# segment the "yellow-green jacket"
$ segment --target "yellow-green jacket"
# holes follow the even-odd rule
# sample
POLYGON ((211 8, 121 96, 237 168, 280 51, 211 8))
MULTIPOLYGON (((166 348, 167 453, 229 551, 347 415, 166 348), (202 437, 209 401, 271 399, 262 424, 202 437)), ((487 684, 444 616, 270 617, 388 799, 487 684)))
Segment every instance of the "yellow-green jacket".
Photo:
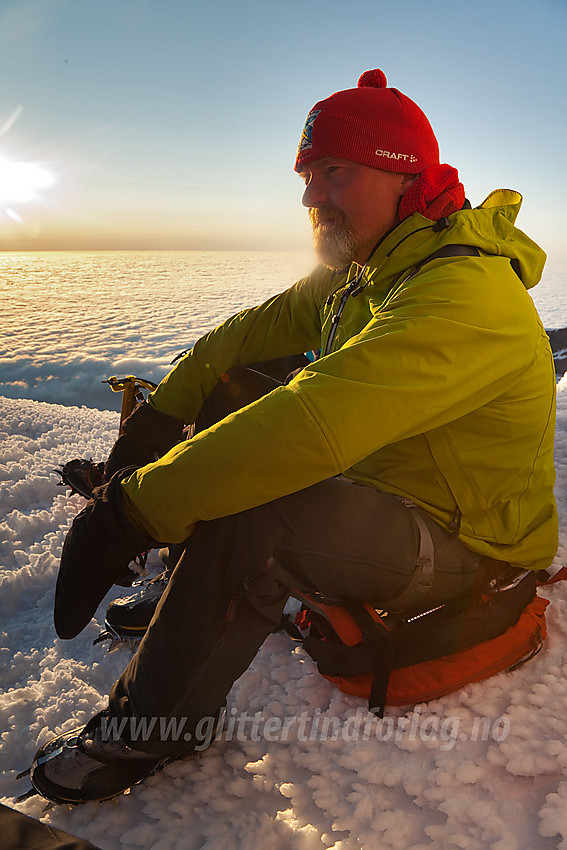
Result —
MULTIPOLYGON (((553 492, 554 479, 553 448, 555 405, 555 374, 548 340, 527 290, 541 278, 545 253, 513 225, 522 200, 516 191, 500 190, 492 193, 480 208, 453 213, 444 230, 417 213, 404 220, 380 244, 367 265, 358 293, 347 298, 330 352, 304 370, 294 380, 173 449, 160 460, 140 469, 122 484, 130 516, 158 540, 178 543, 188 537, 195 522, 229 515, 297 491, 339 473, 381 490, 410 497, 444 527, 458 528, 462 541, 474 551, 536 570, 550 565, 557 548, 557 515, 553 492), (445 245, 474 245, 481 255, 427 259, 445 245)), ((256 308, 243 311, 200 339, 150 396, 150 403, 161 411, 191 423, 222 373, 234 366, 320 348, 325 351, 332 323, 347 284, 360 270, 354 265, 347 274, 321 269, 256 308)))

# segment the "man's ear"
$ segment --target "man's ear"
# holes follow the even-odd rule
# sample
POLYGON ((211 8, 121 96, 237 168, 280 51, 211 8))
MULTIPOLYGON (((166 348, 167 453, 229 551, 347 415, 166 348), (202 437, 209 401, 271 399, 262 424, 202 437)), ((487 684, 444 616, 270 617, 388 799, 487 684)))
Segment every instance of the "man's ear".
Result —
POLYGON ((400 198, 404 195, 413 183, 419 178, 420 174, 401 174, 400 191, 400 198))

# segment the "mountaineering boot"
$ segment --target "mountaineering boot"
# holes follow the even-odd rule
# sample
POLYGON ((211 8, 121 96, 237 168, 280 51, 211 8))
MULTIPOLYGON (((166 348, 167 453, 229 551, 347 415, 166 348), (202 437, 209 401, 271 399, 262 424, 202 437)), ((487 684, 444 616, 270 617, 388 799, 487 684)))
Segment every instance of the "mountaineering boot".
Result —
POLYGON ((108 712, 101 712, 93 717, 84 728, 72 730, 56 737, 42 746, 36 753, 30 772, 30 779, 35 790, 51 802, 76 804, 82 802, 110 799, 146 778, 175 757, 167 758, 134 750, 115 734, 109 734, 108 712))
POLYGON ((213 716, 203 718, 191 732, 184 733, 181 740, 176 736, 175 741, 183 740, 184 745, 177 744, 178 750, 165 756, 134 749, 120 734, 130 725, 141 730, 144 719, 111 717, 107 709, 97 714, 81 729, 72 730, 55 737, 39 748, 35 755, 31 768, 19 776, 29 775, 33 788, 22 800, 35 791, 51 802, 62 804, 77 804, 92 801, 104 801, 117 796, 145 779, 169 763, 204 751, 215 738, 218 726, 223 723, 226 707, 224 703, 213 716), (207 723, 200 729, 204 719, 207 723))
POLYGON ((107 610, 105 620, 105 630, 95 642, 97 643, 110 638, 113 642, 110 649, 112 649, 122 641, 129 641, 134 648, 146 631, 162 596, 166 589, 173 570, 184 549, 183 543, 160 549, 159 556, 166 569, 156 577, 139 583, 132 588, 134 592, 129 596, 116 599, 111 602, 107 610))
POLYGON ((107 610, 105 620, 105 626, 109 635, 117 639, 141 639, 146 632, 158 604, 168 584, 172 570, 167 570, 154 578, 143 582, 133 588, 134 593, 126 597, 119 598, 111 602, 107 610))

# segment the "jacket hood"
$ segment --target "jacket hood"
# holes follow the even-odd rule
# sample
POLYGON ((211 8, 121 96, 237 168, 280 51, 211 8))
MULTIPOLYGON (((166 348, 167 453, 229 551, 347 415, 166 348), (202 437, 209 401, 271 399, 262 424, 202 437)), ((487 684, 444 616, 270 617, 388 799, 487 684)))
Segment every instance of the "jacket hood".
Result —
POLYGON ((401 273, 413 263, 418 264, 447 244, 470 245, 489 255, 508 257, 527 290, 536 285, 541 278, 546 259, 546 253, 514 224, 522 204, 522 196, 514 190, 500 189, 492 192, 477 208, 459 210, 437 223, 416 212, 406 219, 388 235, 378 247, 369 265, 381 268, 388 262, 388 274, 401 273))

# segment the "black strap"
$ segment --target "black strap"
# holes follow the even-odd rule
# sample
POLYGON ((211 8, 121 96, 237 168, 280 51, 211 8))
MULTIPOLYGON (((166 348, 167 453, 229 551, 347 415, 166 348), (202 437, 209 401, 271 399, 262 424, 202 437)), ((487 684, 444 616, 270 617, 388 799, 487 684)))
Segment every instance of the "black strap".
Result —
POLYGON ((376 658, 371 689, 368 702, 368 710, 376 714, 379 718, 383 718, 385 709, 390 676, 393 667, 394 657, 394 649, 392 641, 386 638, 382 644, 381 651, 377 653, 376 658))
MULTIPOLYGON (((435 259, 448 257, 465 256, 480 256, 480 251, 475 247, 466 245, 450 244, 444 246, 436 252, 428 257, 416 267, 409 277, 414 277, 425 264, 435 259)), ((517 258, 510 258, 510 263, 513 270, 517 276, 521 279, 521 273, 520 264, 517 258)))
MULTIPOLYGON (((368 702, 368 709, 379 717, 383 719, 390 676, 394 665, 395 655, 394 645, 387 627, 383 624, 377 623, 363 603, 345 599, 341 604, 353 618, 361 630, 364 640, 375 649, 372 684, 368 702)), ((393 627, 400 626, 400 621, 396 620, 393 627)))
POLYGON ((436 259, 441 258, 464 256, 480 256, 480 251, 473 246, 457 244, 449 244, 444 246, 417 265, 406 280, 410 279, 418 273, 424 265, 436 259))
POLYGON ((422 265, 434 259, 440 258, 460 256, 480 256, 480 251, 475 247, 467 245, 457 244, 449 244, 444 246, 425 260, 422 265))

